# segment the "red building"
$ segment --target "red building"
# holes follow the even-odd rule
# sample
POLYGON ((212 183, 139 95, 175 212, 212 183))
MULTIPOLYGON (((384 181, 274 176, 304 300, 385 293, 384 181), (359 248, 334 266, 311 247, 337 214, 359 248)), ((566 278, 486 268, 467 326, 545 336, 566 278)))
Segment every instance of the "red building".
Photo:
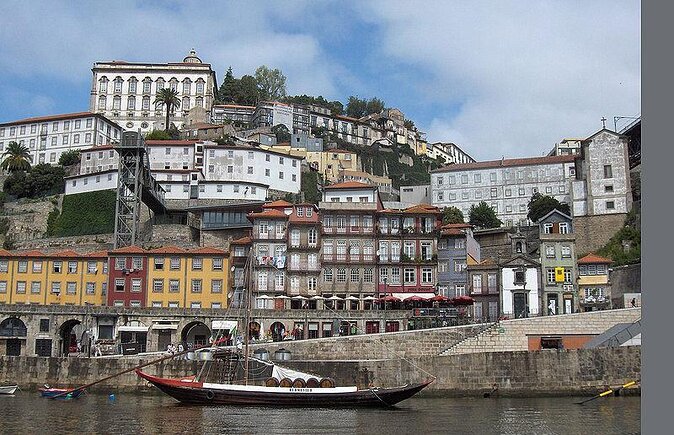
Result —
POLYGON ((109 252, 108 283, 108 291, 107 302, 109 306, 130 307, 145 307, 147 299, 147 272, 148 264, 146 251, 138 246, 131 246, 120 248, 109 252))

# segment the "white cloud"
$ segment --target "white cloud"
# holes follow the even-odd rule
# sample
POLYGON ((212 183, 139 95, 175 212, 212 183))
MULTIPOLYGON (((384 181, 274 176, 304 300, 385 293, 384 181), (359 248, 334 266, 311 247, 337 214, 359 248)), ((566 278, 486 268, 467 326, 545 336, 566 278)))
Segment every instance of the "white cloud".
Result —
POLYGON ((639 2, 564 2, 485 1, 472 2, 368 3, 361 12, 382 28, 382 49, 387 57, 429 72, 434 79, 412 84, 422 98, 438 103, 462 102, 459 113, 438 114, 427 123, 416 123, 427 130, 429 140, 462 142, 468 152, 481 159, 515 156, 539 155, 549 150, 558 139, 571 136, 585 136, 599 129, 602 115, 610 119, 606 126, 612 126, 612 116, 621 115, 631 116, 640 112, 640 19, 639 2))

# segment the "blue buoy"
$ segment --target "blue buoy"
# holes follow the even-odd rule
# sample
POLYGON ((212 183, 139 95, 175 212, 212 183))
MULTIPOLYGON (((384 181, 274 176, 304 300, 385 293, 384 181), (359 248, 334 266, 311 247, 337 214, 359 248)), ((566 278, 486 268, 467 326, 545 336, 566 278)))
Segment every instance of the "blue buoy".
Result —
POLYGON ((109 394, 108 398, 110 402, 114 402, 115 400, 115 394, 109 394))

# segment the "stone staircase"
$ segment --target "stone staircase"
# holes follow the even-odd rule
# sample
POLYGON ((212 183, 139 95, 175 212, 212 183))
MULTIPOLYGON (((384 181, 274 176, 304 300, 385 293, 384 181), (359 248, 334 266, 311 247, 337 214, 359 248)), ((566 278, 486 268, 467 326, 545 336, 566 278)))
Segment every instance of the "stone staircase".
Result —
POLYGON ((453 355, 453 354, 468 353, 483 352, 489 341, 494 341, 494 339, 484 339, 487 337, 491 337, 491 335, 494 330, 498 330, 499 321, 491 323, 487 323, 475 333, 465 337, 450 346, 439 353, 440 356, 453 355))

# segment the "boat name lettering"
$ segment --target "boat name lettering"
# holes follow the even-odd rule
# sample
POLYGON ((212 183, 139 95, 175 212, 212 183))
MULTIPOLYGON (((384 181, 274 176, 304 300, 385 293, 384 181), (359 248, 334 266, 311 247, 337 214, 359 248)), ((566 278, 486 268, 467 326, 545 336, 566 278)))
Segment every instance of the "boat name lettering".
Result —
POLYGON ((290 391, 295 392, 312 392, 313 389, 311 388, 290 388, 290 391))

